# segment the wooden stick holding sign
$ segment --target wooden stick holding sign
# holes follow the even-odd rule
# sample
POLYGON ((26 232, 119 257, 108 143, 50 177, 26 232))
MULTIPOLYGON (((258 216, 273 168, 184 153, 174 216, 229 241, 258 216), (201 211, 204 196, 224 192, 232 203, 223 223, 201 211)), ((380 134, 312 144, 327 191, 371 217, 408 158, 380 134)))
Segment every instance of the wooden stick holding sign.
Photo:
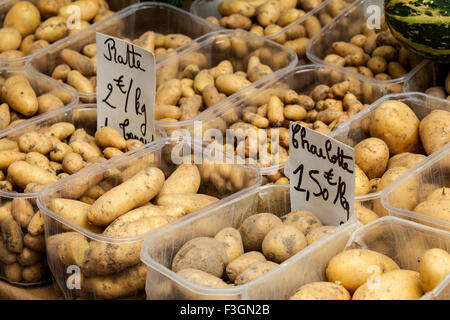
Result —
POLYGON ((354 212, 354 192, 355 178, 354 149, 336 140, 291 121, 290 128, 290 140, 288 165, 290 178, 290 194, 292 211, 302 209, 314 212, 325 225, 338 225, 347 221, 354 212))
POLYGON ((146 144, 154 140, 155 134, 154 115, 156 72, 154 54, 140 47, 117 38, 100 33, 96 33, 97 57, 97 128, 108 126, 118 130, 126 140, 136 139, 146 144))

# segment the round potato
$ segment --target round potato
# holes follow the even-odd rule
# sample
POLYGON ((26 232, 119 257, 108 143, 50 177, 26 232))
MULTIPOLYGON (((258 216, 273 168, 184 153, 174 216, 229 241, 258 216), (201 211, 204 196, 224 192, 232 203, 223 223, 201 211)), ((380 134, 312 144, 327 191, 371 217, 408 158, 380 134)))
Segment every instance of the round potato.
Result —
POLYGON ((322 222, 312 212, 305 210, 297 210, 286 215, 281 218, 285 225, 289 225, 295 227, 301 231, 306 236, 312 229, 318 228, 322 226, 322 222))
POLYGON ((195 269, 188 268, 178 271, 178 275, 179 275, 187 280, 199 285, 214 288, 226 288, 230 286, 221 279, 203 271, 195 269))
POLYGON ((20 46, 22 38, 20 32, 13 28, 0 28, 0 53, 3 52, 10 50, 17 50, 20 46))
POLYGON ((381 177, 385 170, 388 163, 389 157, 389 149, 387 144, 383 140, 376 138, 371 137, 363 140, 356 145, 354 149, 355 151, 355 163, 366 175, 369 180, 376 178, 381 177))
POLYGON ((254 263, 249 266, 242 272, 238 275, 235 281, 236 286, 237 285, 241 285, 250 282, 266 273, 275 268, 279 265, 278 264, 270 261, 265 261, 263 262, 258 262, 254 263))
POLYGON ((13 28, 17 30, 21 33, 22 37, 24 37, 35 32, 35 30, 39 27, 41 19, 39 10, 34 4, 28 1, 20 1, 11 8, 6 15, 3 25, 5 27, 9 27, 13 28))
POLYGON ((449 129, 450 125, 450 112, 443 110, 434 110, 429 114, 420 122, 419 131, 420 137, 424 148, 427 154, 429 155, 440 149, 446 143, 450 142, 450 133, 449 129))
POLYGON ((433 200, 450 199, 450 188, 446 187, 441 187, 443 188, 438 188, 433 191, 427 196, 426 200, 433 200))
POLYGON ((289 300, 351 300, 350 293, 342 286, 335 283, 327 282, 315 282, 304 285, 296 290, 295 294, 290 297, 289 300))
POLYGON ((450 254, 446 251, 442 249, 437 248, 433 248, 426 251, 423 255, 420 260, 420 271, 421 285, 424 292, 428 292, 434 289, 450 272, 450 254))
POLYGON ((329 261, 326 270, 326 274, 328 281, 335 283, 337 281, 351 293, 355 291, 359 287, 365 283, 372 274, 380 273, 381 274, 393 270, 397 270, 401 268, 390 258, 380 253, 371 250, 351 249, 342 252, 338 254, 329 261))
POLYGON ((308 245, 310 245, 321 238, 329 235, 335 232, 336 227, 334 226, 323 226, 314 229, 309 232, 306 236, 307 241, 308 245))
POLYGON ((426 159, 426 156, 421 154, 415 154, 407 152, 403 153, 401 153, 394 156, 390 158, 388 162, 387 169, 390 169, 394 167, 400 167, 411 168, 411 167, 425 159, 426 159))
MULTIPOLYGON (((450 222, 450 199, 444 198, 445 199, 431 200, 427 200, 419 204, 415 207, 413 211, 432 217, 445 220, 450 222)), ((428 225, 430 224, 423 222, 428 225)))
POLYGON ((240 256, 244 254, 244 250, 241 235, 237 229, 231 228, 224 228, 216 234, 215 239, 224 245, 228 258, 228 264, 240 256))
POLYGON ((172 270, 176 272, 187 268, 191 268, 203 271, 219 278, 222 278, 225 267, 228 263, 227 253, 222 243, 212 238, 204 237, 199 237, 191 240, 184 244, 174 257, 172 264, 172 270))
POLYGON ((393 100, 389 100, 384 102, 374 110, 371 116, 369 125, 370 135, 383 140, 388 145, 391 156, 404 152, 408 152, 417 153, 420 147, 419 138, 419 120, 415 113, 411 110, 409 106, 400 101, 393 100))
POLYGON ((352 296, 352 300, 418 300, 423 294, 420 282, 420 274, 417 272, 409 270, 393 270, 388 272, 375 276, 358 288, 352 296))
POLYGON ((282 225, 276 227, 269 231, 263 241, 262 246, 262 250, 267 259, 279 263, 281 263, 288 259, 303 249, 307 246, 307 242, 306 238, 302 232, 296 228, 292 226, 286 225, 282 225))
POLYGON ((357 196, 361 196, 367 194, 371 191, 369 180, 365 173, 361 170, 359 166, 355 164, 355 188, 354 195, 357 196))
POLYGON ((263 262, 267 260, 264 255, 257 251, 252 251, 244 254, 240 256, 228 264, 226 268, 226 273, 229 279, 234 282, 237 276, 251 265, 257 262, 263 262))
POLYGON ((262 243, 265 237, 269 231, 273 228, 282 224, 281 220, 276 216, 272 214, 268 213, 260 213, 246 218, 239 229, 239 231, 241 234, 244 247, 245 251, 261 251, 262 243))

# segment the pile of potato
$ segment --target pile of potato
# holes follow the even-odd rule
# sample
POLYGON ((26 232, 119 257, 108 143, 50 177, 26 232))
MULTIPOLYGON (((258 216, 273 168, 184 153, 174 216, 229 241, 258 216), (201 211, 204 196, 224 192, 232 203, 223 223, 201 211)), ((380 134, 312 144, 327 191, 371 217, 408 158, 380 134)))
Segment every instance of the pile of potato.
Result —
POLYGON ((66 104, 70 103, 73 98, 69 93, 54 87, 53 90, 42 90, 41 85, 35 80, 31 80, 27 75, 20 73, 6 73, 0 76, 0 130, 4 129, 22 122, 30 118, 62 107, 66 104))
MULTIPOLYGON (((59 52, 58 63, 48 75, 58 80, 66 83, 73 87, 78 91, 84 93, 95 93, 96 89, 97 57, 96 43, 89 43, 82 47, 79 52, 69 48, 64 49, 59 52)), ((147 31, 134 40, 123 37, 119 37, 124 40, 137 45, 149 51, 154 53, 156 58, 166 54, 171 51, 191 41, 191 38, 182 34, 170 34, 164 35, 151 31, 147 31)), ((85 102, 91 102, 83 98, 85 102)))
POLYGON ((425 91, 425 95, 426 94, 439 98, 450 100, 450 71, 449 71, 446 76, 445 81, 442 86, 436 86, 429 88, 425 91))
MULTIPOLYGON (((232 0, 230 1, 222 1, 218 8, 219 12, 223 16, 220 20, 214 17, 208 17, 207 20, 218 26, 229 29, 242 29, 260 36, 268 37, 272 40, 285 45, 296 52, 299 58, 305 57, 307 42, 325 25, 346 8, 352 2, 345 0, 332 0, 325 8, 320 10, 316 15, 309 16, 304 22, 293 25, 288 28, 283 33, 282 30, 289 25, 320 5, 323 0, 232 0)), ((304 60, 300 60, 301 65, 307 62, 304 60)))
MULTIPOLYGON (((405 75, 413 68, 421 62, 420 58, 411 53, 399 44, 397 40, 392 35, 387 25, 383 23, 380 29, 371 29, 364 24, 360 33, 353 36, 350 41, 337 41, 332 43, 331 47, 332 53, 325 56, 324 61, 331 64, 336 65, 361 74, 366 77, 376 80, 384 81, 399 78, 405 75)), ((394 85, 390 85, 386 88, 391 92, 397 93, 403 91, 402 83, 394 85)))
POLYGON ((0 274, 10 281, 13 282, 35 283, 45 279, 46 273, 46 265, 44 230, 44 221, 42 213, 36 209, 34 200, 25 198, 15 198, 11 200, 3 199, 0 209, 0 225, 1 229, 0 248, 0 274))
POLYGON ((450 254, 445 250, 438 248, 433 248, 424 252, 419 262, 419 272, 400 268, 395 261, 387 256, 375 251, 364 249, 352 249, 344 251, 338 254, 329 261, 326 270, 327 281, 309 283, 298 288, 289 300, 417 300, 425 293, 433 290, 450 272, 450 254))
MULTIPOLYGON (((395 100, 388 100, 379 105, 363 122, 363 130, 371 136, 355 144, 355 196, 359 196, 374 192, 380 192, 407 170, 433 153, 450 141, 450 133, 448 129, 450 125, 450 112, 443 110, 433 110, 420 121, 414 112, 406 103, 395 100)), ((392 197, 393 205, 410 210, 414 209, 419 195, 419 184, 414 179, 398 189, 392 197)), ((364 222, 370 222, 378 216, 384 216, 388 213, 381 203, 381 199, 373 200, 372 212, 368 207, 356 206, 358 217, 364 222)), ((435 207, 432 214, 448 220, 445 206, 435 207)), ((434 188, 439 189, 439 185, 434 188)))
POLYGON ((113 14, 109 9, 108 3, 104 0, 80 0, 76 1, 68 0, 39 0, 35 2, 27 1, 21 1, 12 6, 4 18, 0 31, 0 58, 20 58, 32 54, 69 35, 79 31, 113 14), (75 12, 71 6, 75 6, 79 8, 80 12, 80 27, 69 30, 68 25, 68 21, 74 23, 74 19, 71 18, 75 12))
POLYGON ((172 261, 171 269, 182 277, 196 284, 216 288, 225 288, 236 285, 243 285, 261 276, 274 268, 317 240, 334 232, 335 226, 323 226, 319 218, 309 211, 305 210, 296 210, 280 218, 272 213, 259 213, 246 218, 238 229, 230 227, 221 230, 213 237, 197 237, 185 243, 176 254, 172 261))
MULTIPOLYGON (((203 172, 209 165, 198 166, 190 164, 181 164, 172 172, 165 172, 166 168, 157 166, 157 159, 154 154, 147 154, 99 174, 93 174, 80 181, 72 183, 60 193, 52 195, 46 201, 46 206, 53 212, 63 217, 68 221, 104 237, 116 239, 115 242, 97 241, 80 233, 71 231, 67 225, 61 225, 52 219, 52 229, 47 241, 49 264, 52 269, 73 265, 79 266, 82 272, 81 297, 105 298, 110 299, 133 295, 144 289, 146 277, 146 267, 140 260, 140 251, 144 238, 132 241, 117 242, 121 238, 139 236, 218 201, 216 197, 210 196, 215 186, 203 178, 203 172), (82 202, 85 196, 93 197, 94 202, 90 203, 82 202)), ((223 175, 222 179, 225 184, 230 183, 238 186, 251 178, 239 167, 234 167, 239 176, 223 175)), ((66 277, 65 273, 59 273, 56 277, 66 277)), ((66 280, 57 278, 64 285, 66 280)))

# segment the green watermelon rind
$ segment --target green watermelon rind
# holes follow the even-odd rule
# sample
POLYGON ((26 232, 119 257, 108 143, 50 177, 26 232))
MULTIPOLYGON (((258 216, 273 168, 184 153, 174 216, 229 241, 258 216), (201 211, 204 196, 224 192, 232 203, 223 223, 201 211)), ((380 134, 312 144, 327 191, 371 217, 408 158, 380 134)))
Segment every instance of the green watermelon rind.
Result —
POLYGON ((389 26, 394 37, 409 50, 428 59, 446 63, 450 62, 450 0, 385 0, 385 11, 386 21, 389 26))

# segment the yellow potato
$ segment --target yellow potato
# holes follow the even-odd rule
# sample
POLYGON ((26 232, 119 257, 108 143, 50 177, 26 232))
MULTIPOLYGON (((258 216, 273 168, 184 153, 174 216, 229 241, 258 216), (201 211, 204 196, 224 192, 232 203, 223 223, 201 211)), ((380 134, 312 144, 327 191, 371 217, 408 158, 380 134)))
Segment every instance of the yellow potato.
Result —
POLYGON ((68 31, 66 19, 60 16, 54 16, 44 21, 37 29, 35 35, 38 40, 43 40, 47 41, 51 43, 61 39, 68 35, 68 31))
POLYGON ((349 292, 343 287, 335 283, 325 282, 315 282, 304 285, 298 289, 296 291, 288 300, 351 300, 351 296, 349 292))
POLYGON ((349 249, 338 254, 329 261, 326 270, 326 274, 328 281, 335 283, 337 281, 351 293, 366 282, 372 274, 382 274, 394 270, 398 270, 399 266, 390 258, 380 253, 374 251, 358 249, 349 249))
POLYGON ((122 137, 118 131, 112 128, 108 127, 103 127, 99 129, 98 129, 95 134, 95 141, 98 146, 104 148, 109 147, 113 147, 119 149, 125 149, 126 147, 126 142, 124 138, 122 137))
POLYGON ((370 191, 370 185, 369 180, 365 173, 361 170, 357 164, 355 164, 355 190, 354 195, 357 196, 361 196, 369 193, 370 191))
POLYGON ((298 229, 305 235, 306 235, 311 231, 316 228, 323 226, 321 222, 312 212, 305 210, 297 210, 286 215, 281 218, 284 224, 296 227, 298 229))
POLYGON ((228 259, 228 263, 229 263, 236 259, 244 254, 244 250, 241 236, 238 230, 233 228, 224 228, 217 233, 214 238, 216 240, 223 244, 227 253, 228 259))
POLYGON ((355 209, 357 217, 358 220, 363 224, 367 224, 379 218, 379 216, 373 211, 359 203, 355 203, 355 209))
POLYGON ((54 198, 49 205, 50 210, 71 222, 72 222, 88 230, 97 233, 101 233, 102 229, 91 224, 89 222, 87 217, 90 206, 80 201, 72 200, 70 199, 54 198))
POLYGON ((57 14, 65 19, 70 17, 75 12, 71 6, 77 6, 80 11, 80 19, 85 21, 89 21, 93 19, 97 14, 99 10, 99 6, 97 1, 92 0, 79 0, 75 1, 68 5, 60 8, 57 14))
POLYGON ((22 38, 20 32, 13 28, 0 28, 0 53, 3 52, 10 50, 17 50, 20 46, 22 38))
MULTIPOLYGON (((450 222, 450 199, 446 198, 442 199, 432 200, 427 200, 417 205, 413 210, 413 211, 432 217, 445 220, 450 222)), ((424 222, 422 223, 429 224, 424 222)))
POLYGON ((249 266, 236 277, 235 282, 236 285, 241 285, 249 282, 252 281, 268 272, 273 269, 279 266, 277 265, 279 264, 269 261, 266 261, 262 262, 256 262, 252 264, 249 266))
POLYGON ((244 247, 245 251, 261 251, 263 241, 266 235, 275 227, 282 225, 281 219, 272 214, 268 213, 258 213, 260 214, 253 215, 245 219, 239 229, 241 234, 244 247))
POLYGON ((264 255, 257 251, 250 251, 238 257, 229 263, 226 268, 226 273, 229 279, 234 282, 237 276, 246 269, 252 264, 256 262, 263 262, 267 260, 264 255))
POLYGON ((198 285, 214 288, 226 288, 230 286, 221 279, 203 271, 191 268, 187 268, 176 272, 182 277, 189 281, 198 285))
POLYGON ((394 156, 390 158, 388 162, 387 169, 389 169, 395 167, 403 167, 410 168, 416 164, 420 162, 426 158, 426 156, 421 154, 416 154, 405 152, 406 153, 401 153, 394 156))
POLYGON ((9 166, 8 170, 8 174, 11 178, 15 185, 24 190, 29 183, 37 183, 42 185, 46 185, 54 182, 58 179, 56 175, 52 174, 45 170, 37 166, 31 165, 24 161, 17 161, 9 166))
POLYGON ((335 232, 336 227, 334 226, 323 226, 310 230, 306 236, 307 241, 308 245, 310 245, 316 241, 323 237, 325 237, 335 232))
POLYGON ((354 148, 355 152, 355 163, 366 175, 368 179, 378 178, 382 176, 385 170, 388 163, 389 157, 389 149, 387 144, 383 140, 376 138, 367 138, 358 143, 354 148))
POLYGON ((168 206, 173 205, 182 207, 186 214, 191 213, 198 210, 203 208, 213 203, 218 201, 219 199, 214 197, 203 194, 187 193, 179 193, 177 194, 166 194, 162 196, 157 198, 156 204, 160 206, 168 206))
POLYGON ((420 274, 417 272, 409 270, 393 270, 374 277, 374 281, 368 281, 357 289, 353 295, 352 300, 418 300, 423 294, 420 283, 420 274))
POLYGON ((443 110, 434 110, 429 114, 420 122, 419 131, 421 140, 424 148, 428 155, 429 155, 438 150, 446 143, 450 142, 450 133, 448 128, 450 127, 450 112, 443 110))
POLYGON ((277 263, 281 263, 288 259, 303 249, 307 246, 307 240, 303 233, 298 229, 292 226, 286 225, 281 225, 271 229, 267 234, 264 239, 262 243, 262 251, 266 257, 268 259, 277 263))
POLYGON ((20 1, 15 4, 7 13, 3 23, 3 27, 9 27, 13 28, 17 30, 21 33, 22 37, 24 37, 35 32, 39 25, 41 20, 39 11, 34 4, 28 1, 20 1))
POLYGON ((442 249, 436 248, 427 250, 420 259, 420 270, 421 286, 424 292, 428 292, 434 289, 450 272, 450 254, 446 251, 442 249))
POLYGON ((7 79, 2 87, 1 91, 3 100, 14 110, 27 117, 34 115, 38 109, 38 101, 35 93, 27 78, 22 75, 14 75, 7 79))

